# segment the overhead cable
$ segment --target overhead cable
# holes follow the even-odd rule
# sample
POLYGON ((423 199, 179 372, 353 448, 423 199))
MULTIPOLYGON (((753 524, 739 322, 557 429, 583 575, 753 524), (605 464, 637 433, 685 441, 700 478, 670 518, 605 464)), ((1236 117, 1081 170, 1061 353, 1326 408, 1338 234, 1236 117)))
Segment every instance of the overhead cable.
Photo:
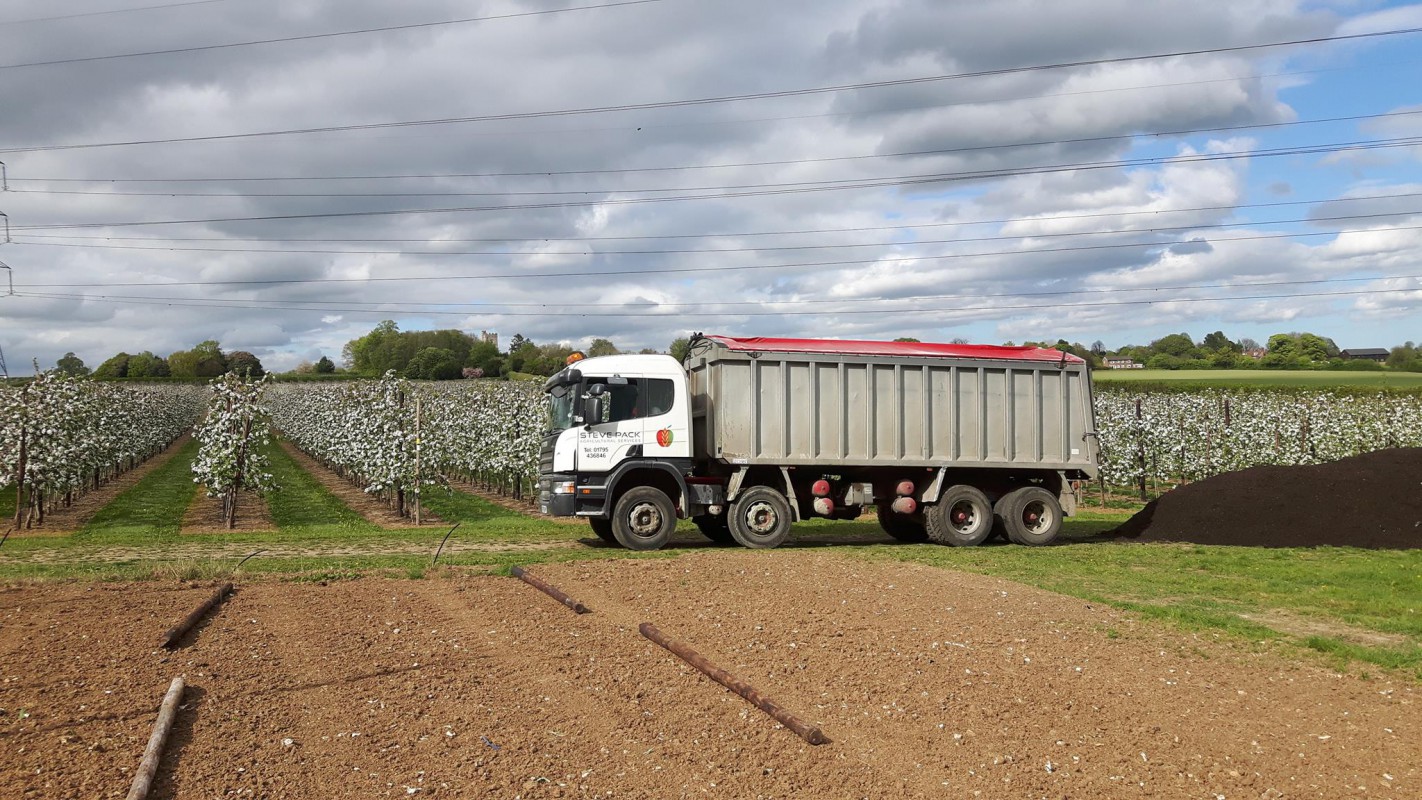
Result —
POLYGON ((1330 230, 1217 238, 1196 242, 1139 242, 1070 246, 1021 250, 942 254, 927 256, 737 265, 679 267, 661 267, 649 269, 588 269, 558 272, 541 272, 525 271, 492 274, 373 276, 354 278, 285 278, 177 281, 146 281, 41 283, 17 284, 20 288, 88 288, 130 286, 215 286, 316 284, 529 279, 546 278, 590 278, 614 275, 636 275, 644 278, 660 275, 767 270, 783 270, 807 267, 843 266, 873 264, 912 263, 1001 256, 1019 257, 1074 252, 1130 249, 1153 249, 1204 244, 1213 245, 1233 242, 1322 237, 1358 233, 1371 233, 1422 230, 1422 225, 1380 227, 1363 230, 1330 230))
MULTIPOLYGON (((716 188, 736 190, 705 194, 674 195, 566 200, 548 203, 376 210, 168 220, 33 224, 13 227, 13 231, 179 225, 212 223, 372 217, 399 215, 617 205, 690 201, 895 187, 982 180, 1040 174, 1208 162, 1246 158, 1261 158, 1353 150, 1371 150, 1422 145, 1422 137, 1401 137, 1396 139, 1374 140, 1249 151, 1197 154, 1012 168, 913 175, 852 180, 732 185, 716 188)), ((570 191, 555 194, 624 194, 632 190, 570 191)), ((642 189, 645 193, 693 190, 685 188, 642 189)), ((497 195, 518 195, 518 192, 501 192, 497 195)))
MULTIPOLYGON (((180 137, 27 146, 0 148, 0 153, 31 152, 212 141, 333 132, 570 116, 685 107, 806 96, 855 90, 874 89, 1073 68, 1285 47, 1408 35, 1422 32, 1422 26, 1352 34, 1347 34, 1222 47, 1052 63, 836 85, 649 102, 427 119, 407 120, 180 137)), ((628 4, 661 1, 657 0, 628 0, 628 4)), ((39 66, 35 63, 9 66, 39 66)))

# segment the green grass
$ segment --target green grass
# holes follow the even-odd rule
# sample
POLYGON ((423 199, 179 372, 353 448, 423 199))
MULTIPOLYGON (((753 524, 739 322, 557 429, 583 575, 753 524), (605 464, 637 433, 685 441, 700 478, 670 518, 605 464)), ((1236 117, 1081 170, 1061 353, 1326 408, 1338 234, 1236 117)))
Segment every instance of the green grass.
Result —
POLYGON ((1414 389, 1422 388, 1422 373, 1387 371, 1300 371, 1278 370, 1097 370, 1092 372, 1092 381, 1100 383, 1157 383, 1186 384, 1217 387, 1242 387, 1275 386, 1328 388, 1333 387, 1390 388, 1414 389))
POLYGON ((448 524, 461 523, 454 536, 462 540, 527 542, 532 541, 563 541, 572 542, 592 535, 587 526, 561 524, 508 509, 458 489, 426 488, 422 494, 422 505, 436 514, 448 524))
POLYGON ((14 485, 0 487, 0 532, 9 526, 6 520, 13 520, 15 514, 16 502, 16 490, 14 485))
POLYGON ((322 485, 279 446, 272 445, 265 452, 269 460, 271 474, 280 490, 268 493, 266 497, 272 520, 285 539, 348 534, 374 533, 380 530, 322 485))
POLYGON ((150 543, 160 540, 177 538, 183 517, 198 488, 193 482, 192 463, 198 448, 196 440, 189 440, 171 459, 151 472, 98 511, 83 528, 72 537, 74 541, 132 543, 150 543))

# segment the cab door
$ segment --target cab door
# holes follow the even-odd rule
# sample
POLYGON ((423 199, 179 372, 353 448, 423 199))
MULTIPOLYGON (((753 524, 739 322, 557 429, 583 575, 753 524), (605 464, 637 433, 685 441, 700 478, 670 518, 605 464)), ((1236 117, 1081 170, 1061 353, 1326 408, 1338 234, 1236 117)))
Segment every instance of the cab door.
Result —
POLYGON ((649 378, 641 380, 639 388, 644 435, 643 456, 656 459, 689 458, 691 453, 689 408, 685 408, 685 393, 680 391, 676 381, 669 378, 649 378))
POLYGON ((577 471, 585 473, 608 473, 632 453, 640 451, 644 438, 644 425, 639 412, 641 396, 639 379, 614 376, 585 376, 585 392, 602 391, 602 419, 584 421, 578 433, 577 450, 577 471))

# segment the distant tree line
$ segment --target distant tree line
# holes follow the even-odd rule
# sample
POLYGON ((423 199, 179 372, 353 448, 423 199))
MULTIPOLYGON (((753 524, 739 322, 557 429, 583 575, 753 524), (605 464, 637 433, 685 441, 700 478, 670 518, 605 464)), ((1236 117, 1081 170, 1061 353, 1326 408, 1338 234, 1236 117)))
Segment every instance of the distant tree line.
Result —
POLYGON ((247 351, 224 352, 217 341, 207 340, 192 349, 174 352, 165 358, 148 351, 135 354, 120 352, 109 358, 91 371, 72 351, 60 358, 56 365, 57 372, 76 377, 91 376, 97 379, 209 378, 231 373, 261 377, 266 373, 258 357, 247 351))
MULTIPOLYGON (((316 362, 302 361, 292 374, 380 376, 390 370, 405 378, 433 380, 524 375, 549 376, 564 368, 575 348, 563 342, 539 344, 516 333, 503 353, 494 342, 456 330, 400 331, 396 322, 385 320, 365 335, 346 343, 342 352, 345 370, 323 354, 316 362)), ((1422 348, 1411 341, 1391 349, 1385 362, 1343 358, 1333 339, 1308 332, 1278 333, 1269 338, 1266 346, 1246 337, 1236 341, 1217 330, 1197 342, 1187 333, 1169 334, 1144 345, 1128 345, 1109 351, 1099 339, 1088 346, 1076 341, 1027 341, 1024 345, 1060 350, 1078 356, 1097 368, 1112 359, 1129 359, 1151 369, 1180 370, 1225 369, 1287 369, 1400 370, 1422 372, 1422 348)), ((165 358, 148 351, 132 354, 120 352, 93 369, 92 376, 99 379, 210 378, 230 372, 259 378, 266 372, 257 356, 247 351, 224 352, 217 341, 207 340, 188 350, 176 351, 165 358)), ((90 375, 92 371, 72 351, 57 361, 57 372, 76 376, 90 375)), ((623 352, 609 339, 596 337, 582 353, 589 358, 623 352)), ((689 337, 677 337, 665 351, 681 362, 687 356, 689 337)), ((966 339, 954 338, 952 343, 968 343, 966 339)), ((894 341, 919 341, 909 336, 894 341)), ((643 354, 660 352, 646 347, 643 354)))
MULTIPOLYGON (((505 378, 523 375, 550 376, 566 367, 570 356, 576 351, 587 357, 614 355, 624 352, 608 338, 594 338, 584 350, 563 342, 539 343, 517 333, 508 342, 508 350, 501 352, 494 343, 458 330, 402 331, 394 321, 386 320, 378 324, 370 333, 349 342, 343 347, 343 361, 351 373, 366 376, 378 376, 392 370, 398 375, 409 379, 443 380, 478 377, 505 378)), ((684 357, 689 339, 682 337, 671 342, 670 353, 676 357, 684 357)), ((643 348, 639 353, 650 354, 661 352, 651 348, 643 348)))
POLYGON ((1422 371, 1422 352, 1411 342, 1392 348, 1385 362, 1343 357, 1334 339, 1309 332, 1280 333, 1271 335, 1264 346, 1249 337, 1234 341, 1220 330, 1206 335, 1198 344, 1186 333, 1170 334, 1143 346, 1130 345, 1108 352, 1099 340, 1090 350, 1101 361, 1115 358, 1130 359, 1150 369, 1181 370, 1226 369, 1333 370, 1354 370, 1369 371, 1389 368, 1410 371, 1422 371))

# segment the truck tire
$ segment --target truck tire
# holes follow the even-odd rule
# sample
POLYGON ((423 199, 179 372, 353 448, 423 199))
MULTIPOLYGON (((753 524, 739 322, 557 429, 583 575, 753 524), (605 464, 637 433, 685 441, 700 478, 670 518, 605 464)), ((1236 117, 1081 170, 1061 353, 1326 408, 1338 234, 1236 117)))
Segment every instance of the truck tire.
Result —
POLYGON ((715 543, 725 545, 735 544, 736 542, 729 529, 728 522, 726 515, 703 515, 694 517, 693 521, 697 528, 706 538, 715 543))
POLYGON ((789 503, 781 493, 767 486, 755 486, 742 492, 731 505, 728 513, 729 531, 736 541, 747 548, 765 549, 778 547, 788 536, 793 519, 789 503))
POLYGON ((877 506, 877 515, 880 526, 889 535, 899 541, 911 543, 922 543, 928 541, 928 534, 923 524, 907 516, 894 512, 890 506, 881 504, 877 506))
POLYGON ((612 524, 612 529, 617 542, 628 549, 642 551, 659 549, 666 545, 675 530, 677 520, 675 506, 667 495, 655 487, 641 486, 628 490, 616 503, 612 524))
POLYGON ((1006 511, 1008 500, 1012 493, 1008 493, 1000 496, 993 503, 994 526, 988 540, 1000 540, 1006 542, 1010 541, 1007 535, 1004 519, 1004 514, 1006 511))
POLYGON ((935 543, 956 546, 976 546, 991 536, 994 522, 993 507, 984 493, 975 487, 964 485, 955 485, 943 491, 937 503, 925 509, 924 515, 926 532, 929 540, 935 543))
POLYGON ((589 518, 590 527, 597 537, 610 544, 615 545, 620 544, 613 533, 613 525, 611 519, 589 518))
POLYGON ((1002 521, 1009 540, 1020 545, 1039 546, 1051 543, 1060 534, 1063 518, 1063 513, 1057 497, 1047 490, 1036 486, 1020 488, 1002 499, 1002 521))

